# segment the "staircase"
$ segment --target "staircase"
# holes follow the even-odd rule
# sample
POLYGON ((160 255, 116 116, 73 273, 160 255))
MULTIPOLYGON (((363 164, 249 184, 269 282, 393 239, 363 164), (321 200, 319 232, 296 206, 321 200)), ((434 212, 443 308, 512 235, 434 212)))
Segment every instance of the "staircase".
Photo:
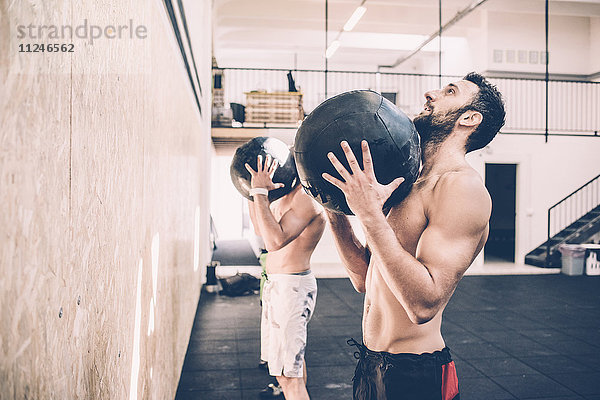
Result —
POLYGON ((592 236, 600 231, 600 174, 558 202, 548 209, 548 227, 547 240, 525 256, 525 263, 539 267, 556 268, 561 267, 561 256, 558 246, 563 243, 578 244, 584 243, 592 236))

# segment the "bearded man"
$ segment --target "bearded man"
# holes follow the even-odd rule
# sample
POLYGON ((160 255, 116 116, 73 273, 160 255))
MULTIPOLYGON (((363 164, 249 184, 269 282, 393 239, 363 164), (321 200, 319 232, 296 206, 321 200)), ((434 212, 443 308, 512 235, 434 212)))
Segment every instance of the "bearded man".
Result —
POLYGON ((400 178, 387 185, 380 185, 375 178, 372 158, 366 141, 362 142, 363 164, 362 168, 346 142, 340 143, 351 170, 347 170, 333 154, 328 158, 344 180, 339 180, 328 174, 322 176, 343 191, 349 206, 360 222, 366 237, 365 247, 358 241, 346 216, 327 211, 338 250, 356 291, 365 293, 363 317, 363 344, 348 341, 358 347, 360 356, 354 375, 354 399, 373 399, 458 400, 460 396, 455 366, 441 333, 442 313, 461 278, 485 244, 488 235, 491 210, 491 199, 480 176, 465 160, 466 153, 482 148, 489 143, 504 124, 505 113, 501 93, 480 74, 471 73, 441 89, 426 92, 424 109, 413 121, 421 137, 422 155, 421 171, 408 196, 385 215, 382 211, 383 204, 404 179, 400 178))

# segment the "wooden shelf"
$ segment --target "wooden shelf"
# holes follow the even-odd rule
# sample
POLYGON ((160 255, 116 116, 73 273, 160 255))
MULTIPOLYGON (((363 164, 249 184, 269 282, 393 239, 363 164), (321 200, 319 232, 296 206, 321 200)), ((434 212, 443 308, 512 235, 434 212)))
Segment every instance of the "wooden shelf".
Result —
POLYGON ((211 134, 213 144, 220 154, 229 153, 242 144, 255 137, 264 136, 274 136, 273 133, 285 142, 289 141, 281 136, 281 131, 283 130, 287 131, 284 136, 288 136, 293 137, 298 127, 297 124, 289 124, 289 126, 280 126, 280 125, 264 128, 266 127, 212 127, 211 134))

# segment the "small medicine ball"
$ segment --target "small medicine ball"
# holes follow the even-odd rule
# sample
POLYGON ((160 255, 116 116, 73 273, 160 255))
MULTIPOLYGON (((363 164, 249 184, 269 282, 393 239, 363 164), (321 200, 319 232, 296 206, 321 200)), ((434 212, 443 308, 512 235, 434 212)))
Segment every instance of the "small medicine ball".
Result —
POLYGON ((268 196, 270 201, 274 201, 288 194, 299 182, 293 155, 289 150, 287 145, 279 139, 268 137, 256 137, 237 148, 236 152, 232 160, 230 168, 230 175, 233 183, 237 190, 247 199, 253 200, 249 193, 251 186, 251 175, 244 165, 247 163, 251 166, 253 170, 257 171, 257 158, 260 154, 263 159, 263 164, 268 154, 273 160, 277 160, 279 164, 272 179, 273 183, 284 183, 284 187, 276 189, 270 191, 268 196))
POLYGON ((323 102, 306 117, 296 134, 294 148, 297 167, 300 180, 306 191, 325 207, 336 212, 352 215, 342 191, 322 178, 322 173, 326 172, 338 179, 343 180, 340 175, 334 168, 327 156, 328 152, 333 152, 339 161, 350 171, 348 163, 339 142, 347 141, 362 168, 362 140, 367 140, 371 152, 376 179, 380 184, 387 184, 399 177, 404 177, 405 181, 395 190, 383 207, 388 208, 398 203, 406 197, 418 175, 421 157, 420 138, 411 120, 391 102, 378 93, 368 90, 357 90, 340 94, 323 102))

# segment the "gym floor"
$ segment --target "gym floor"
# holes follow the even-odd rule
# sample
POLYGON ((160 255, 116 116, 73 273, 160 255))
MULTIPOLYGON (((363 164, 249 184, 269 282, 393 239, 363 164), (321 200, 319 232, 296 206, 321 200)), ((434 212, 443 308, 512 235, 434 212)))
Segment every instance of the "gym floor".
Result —
MULTIPOLYGON (((457 365, 462 400, 538 399, 564 400, 569 399, 600 399, 600 277, 556 275, 466 276, 460 283, 444 314, 443 333, 457 365)), ((200 399, 215 400, 258 399, 258 392, 272 380, 267 373, 257 367, 259 359, 259 327, 260 309, 258 296, 231 297, 202 293, 177 393, 176 400, 200 399)), ((318 279, 318 295, 315 313, 309 325, 306 357, 308 368, 308 388, 313 400, 339 400, 352 398, 352 377, 356 361, 353 356, 354 348, 347 345, 346 340, 352 337, 360 341, 363 296, 355 292, 347 279, 318 279)))

